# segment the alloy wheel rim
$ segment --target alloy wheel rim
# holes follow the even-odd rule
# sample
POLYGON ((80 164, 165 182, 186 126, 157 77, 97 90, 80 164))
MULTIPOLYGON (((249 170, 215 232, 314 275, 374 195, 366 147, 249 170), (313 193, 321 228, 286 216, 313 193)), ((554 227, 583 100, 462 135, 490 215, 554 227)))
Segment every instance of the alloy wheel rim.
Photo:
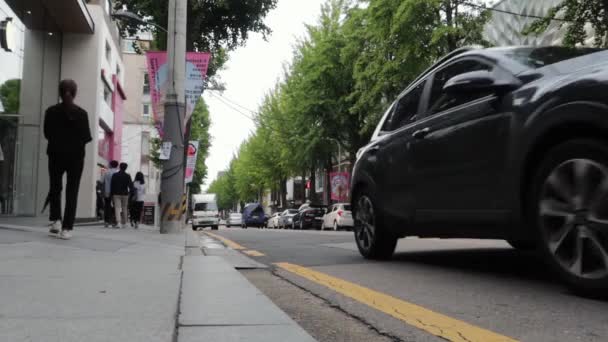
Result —
POLYGON ((357 207, 355 221, 355 233, 357 244, 366 251, 370 249, 375 237, 375 215, 372 201, 366 196, 361 196, 357 202, 357 207))
POLYGON ((338 228, 337 222, 334 222, 334 227, 333 228, 335 232, 336 230, 337 232, 338 228))
POLYGON ((600 279, 608 276, 608 167, 596 161, 589 159, 572 159, 564 162, 554 168, 546 179, 542 188, 538 210, 542 235, 545 244, 552 256, 564 270, 577 277, 588 279, 600 279))

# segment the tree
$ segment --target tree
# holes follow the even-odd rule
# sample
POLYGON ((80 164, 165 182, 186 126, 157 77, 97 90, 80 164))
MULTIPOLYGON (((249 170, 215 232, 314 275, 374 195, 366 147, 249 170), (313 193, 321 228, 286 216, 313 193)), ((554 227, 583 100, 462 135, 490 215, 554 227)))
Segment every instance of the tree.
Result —
MULTIPOLYGON (((250 0, 246 1, 236 0, 210 1, 196 0, 188 0, 187 37, 187 50, 192 51, 211 51, 213 56, 208 73, 212 77, 226 61, 226 50, 232 50, 246 41, 250 32, 260 33, 265 37, 272 31, 263 21, 268 12, 276 6, 277 0, 250 0)), ((124 5, 131 11, 143 17, 150 18, 155 22, 162 25, 167 22, 169 0, 114 0, 114 9, 122 9, 124 5)), ((123 35, 133 36, 142 28, 139 24, 131 22, 125 22, 122 28, 123 35)), ((157 45, 162 50, 166 45, 166 37, 164 32, 156 31, 157 45)))
POLYGON ((21 79, 12 79, 8 80, 0 86, 0 100, 4 109, 3 113, 17 114, 19 113, 20 87, 21 79))
POLYGON ((608 47, 608 2, 604 0, 564 0, 549 10, 545 18, 539 19, 534 22, 524 30, 523 34, 541 34, 545 32, 550 24, 557 19, 560 23, 560 28, 565 28, 565 35, 562 43, 567 46, 575 46, 579 44, 585 44, 585 42, 590 35, 594 35, 594 45, 597 47, 608 47), (586 28, 588 24, 593 30, 589 32, 586 28))

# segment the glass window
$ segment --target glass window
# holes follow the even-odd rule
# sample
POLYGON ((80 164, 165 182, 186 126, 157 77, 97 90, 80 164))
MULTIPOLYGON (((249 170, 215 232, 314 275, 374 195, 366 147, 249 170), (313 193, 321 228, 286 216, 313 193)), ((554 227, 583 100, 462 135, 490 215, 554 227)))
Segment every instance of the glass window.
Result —
POLYGON ((146 95, 150 94, 150 86, 149 77, 148 73, 144 73, 143 90, 143 94, 146 95))
POLYGON ((217 211, 218 209, 216 203, 212 202, 207 202, 209 203, 196 203, 194 207, 194 210, 197 211, 217 211))
POLYGON ((423 93, 426 81, 422 81, 415 87, 399 99, 393 107, 393 111, 389 116, 383 127, 382 131, 393 131, 410 123, 415 121, 419 106, 421 97, 423 93))
POLYGON ((150 105, 146 103, 147 104, 143 104, 143 108, 142 112, 144 117, 149 117, 150 107, 150 105))
POLYGON ((110 45, 106 40, 105 49, 105 56, 107 61, 111 63, 111 49, 110 45))
POLYGON ((107 104, 111 107, 112 105, 112 100, 111 98, 112 92, 104 83, 104 99, 107 104))
POLYGON ((487 91, 475 92, 470 92, 456 95, 452 94, 447 94, 442 89, 449 80, 458 75, 469 72, 483 70, 492 70, 491 66, 475 60, 464 60, 452 64, 436 72, 434 76, 431 91, 428 108, 428 113, 431 114, 444 111, 449 109, 488 95, 491 93, 487 91))

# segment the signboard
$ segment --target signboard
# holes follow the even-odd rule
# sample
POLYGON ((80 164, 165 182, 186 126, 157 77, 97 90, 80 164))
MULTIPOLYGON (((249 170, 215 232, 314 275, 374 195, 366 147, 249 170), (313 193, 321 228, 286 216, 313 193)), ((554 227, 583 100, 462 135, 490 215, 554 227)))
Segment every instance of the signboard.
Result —
MULTIPOLYGON (((150 87, 150 94, 152 105, 154 120, 157 129, 162 138, 163 133, 162 130, 164 118, 164 113, 163 98, 167 93, 169 89, 168 75, 169 69, 167 54, 166 52, 157 51, 157 52, 146 52, 150 87)), ((204 89, 204 84, 210 59, 210 53, 187 52, 186 56, 185 85, 185 94, 186 112, 184 124, 184 129, 204 89)))
POLYGON ((155 222, 155 206, 154 204, 150 205, 149 206, 147 202, 144 206, 143 211, 143 216, 142 223, 146 225, 149 225, 154 226, 155 222))
POLYGON ((348 201, 350 182, 350 174, 347 172, 332 172, 330 174, 331 196, 331 200, 342 202, 348 201))
POLYGON ((187 154, 187 161, 185 177, 185 183, 187 184, 192 182, 195 169, 196 165, 198 151, 199 145, 199 141, 190 141, 188 145, 187 154))
POLYGON ((172 142, 168 141, 164 142, 163 142, 161 147, 159 159, 162 160, 169 160, 170 158, 172 146, 172 142))

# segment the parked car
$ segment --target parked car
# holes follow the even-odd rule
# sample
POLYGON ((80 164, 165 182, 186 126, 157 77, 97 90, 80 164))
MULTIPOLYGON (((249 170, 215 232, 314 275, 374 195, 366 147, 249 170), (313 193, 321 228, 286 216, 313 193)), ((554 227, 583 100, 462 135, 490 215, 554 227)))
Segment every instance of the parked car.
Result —
POLYGON ((281 215, 281 213, 279 212, 275 212, 277 213, 272 214, 272 216, 268 219, 267 228, 271 228, 276 229, 279 227, 279 219, 281 215))
POLYGON ((513 247, 521 249, 539 248, 559 277, 574 289, 588 293, 606 293, 608 286, 608 126, 608 51, 588 48, 542 47, 514 47, 510 48, 463 49, 446 56, 416 79, 387 110, 368 144, 358 152, 352 176, 352 202, 355 219, 355 239, 360 253, 367 258, 387 258, 392 255, 398 238, 409 236, 456 238, 495 238, 507 240, 513 247))
POLYGON ((265 214, 262 206, 258 203, 250 203, 245 206, 243 210, 242 217, 242 228, 254 227, 261 228, 265 226, 265 219, 266 215, 265 214))
POLYGON ((354 224, 351 211, 351 205, 347 203, 339 203, 331 206, 323 217, 323 221, 322 230, 325 230, 327 228, 332 228, 336 231, 342 229, 352 228, 354 224))
POLYGON ((293 217, 292 222, 292 229, 308 229, 310 228, 321 229, 323 222, 323 217, 326 209, 322 207, 309 206, 301 210, 293 217))
POLYGON ((228 227, 235 226, 241 226, 242 224, 242 214, 240 213, 231 213, 228 218, 226 224, 228 227))
POLYGON ((278 220, 278 227, 281 229, 285 229, 290 228, 292 227, 292 223, 293 217, 294 216, 298 213, 298 210, 294 209, 288 209, 282 212, 280 217, 278 220))

